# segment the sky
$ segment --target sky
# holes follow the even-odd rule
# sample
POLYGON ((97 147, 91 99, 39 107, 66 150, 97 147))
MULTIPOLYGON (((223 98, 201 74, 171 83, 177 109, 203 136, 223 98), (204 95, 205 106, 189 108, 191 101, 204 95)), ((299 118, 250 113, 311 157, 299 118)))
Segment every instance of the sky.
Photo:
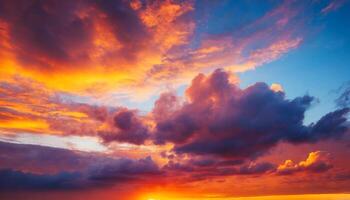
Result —
POLYGON ((277 1, 239 0, 235 1, 183 0, 82 0, 70 1, 48 0, 0 0, 0 199, 72 200, 85 199, 128 200, 272 200, 276 199, 299 200, 350 200, 350 107, 350 70, 348 58, 350 52, 350 2, 346 0, 295 0, 277 1))

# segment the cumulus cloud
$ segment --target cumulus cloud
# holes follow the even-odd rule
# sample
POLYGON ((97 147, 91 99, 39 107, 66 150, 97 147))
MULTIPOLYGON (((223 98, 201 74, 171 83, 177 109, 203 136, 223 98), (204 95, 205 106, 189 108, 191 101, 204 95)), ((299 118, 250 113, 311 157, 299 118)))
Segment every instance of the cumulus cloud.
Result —
POLYGON ((106 143, 110 142, 115 141, 131 143, 139 145, 144 143, 146 139, 148 139, 149 135, 149 131, 147 126, 142 122, 140 118, 135 111, 130 110, 123 108, 114 113, 113 119, 110 125, 110 131, 106 130, 99 133, 106 143))
MULTIPOLYGON (((155 143, 162 144, 169 142, 175 144, 173 151, 179 154, 206 155, 215 155, 221 157, 240 159, 253 159, 262 155, 279 142, 284 141, 295 143, 312 143, 323 139, 338 138, 346 132, 347 128, 345 115, 349 112, 348 108, 341 109, 328 113, 315 123, 308 125, 303 125, 304 114, 311 105, 314 98, 307 95, 290 100, 285 98, 284 92, 275 92, 264 83, 257 83, 245 89, 240 89, 227 72, 221 70, 217 70, 208 76, 201 74, 194 78, 186 93, 187 101, 175 110, 169 112, 156 122, 155 135, 155 143)), ((155 104, 155 110, 159 110, 157 105, 161 105, 160 111, 174 106, 164 106, 169 99, 162 97, 155 104)))
POLYGON ((313 152, 310 152, 308 156, 305 161, 300 161, 299 163, 295 163, 291 160, 286 160, 283 164, 279 165, 276 172, 280 175, 289 175, 300 172, 308 172, 319 173, 324 172, 328 170, 333 167, 330 163, 329 158, 329 153, 321 151, 317 151, 313 152))
POLYGON ((10 82, 0 82, 0 100, 7 103, 0 103, 0 130, 11 133, 20 131, 69 135, 83 135, 100 136, 105 143, 118 142, 124 142, 138 145, 143 144, 148 140, 152 140, 157 144, 163 144, 167 142, 176 143, 174 150, 178 153, 213 154, 229 157, 237 157, 252 158, 260 155, 280 141, 286 141, 295 143, 306 142, 315 142, 324 139, 341 137, 347 128, 344 124, 346 120, 345 116, 348 112, 348 108, 343 108, 325 115, 317 122, 307 126, 303 124, 304 113, 313 102, 313 97, 307 95, 290 100, 286 99, 283 91, 277 91, 268 87, 265 83, 257 83, 245 89, 241 89, 237 86, 238 81, 235 76, 221 70, 217 70, 208 76, 201 74, 194 78, 191 85, 186 91, 186 97, 184 101, 172 93, 165 93, 157 100, 151 113, 143 116, 139 114, 138 110, 121 107, 109 107, 92 105, 67 101, 62 93, 48 91, 42 84, 27 79, 17 78, 10 82), (241 150, 239 155, 233 155, 236 148, 241 150), (202 150, 200 146, 208 147, 202 150), (246 147, 258 147, 256 149, 246 147), (210 144, 205 144, 210 140, 210 144))

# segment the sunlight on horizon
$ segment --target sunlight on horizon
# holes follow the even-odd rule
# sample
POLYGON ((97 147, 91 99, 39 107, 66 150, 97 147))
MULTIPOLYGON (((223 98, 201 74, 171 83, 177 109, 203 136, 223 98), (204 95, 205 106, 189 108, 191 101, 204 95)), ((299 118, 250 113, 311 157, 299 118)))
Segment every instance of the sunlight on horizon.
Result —
POLYGON ((349 200, 350 198, 350 194, 342 193, 340 194, 314 194, 292 195, 284 195, 262 196, 257 196, 235 197, 224 197, 216 196, 196 197, 192 196, 192 197, 188 196, 186 197, 182 196, 179 194, 152 194, 152 197, 141 198, 140 200, 349 200))

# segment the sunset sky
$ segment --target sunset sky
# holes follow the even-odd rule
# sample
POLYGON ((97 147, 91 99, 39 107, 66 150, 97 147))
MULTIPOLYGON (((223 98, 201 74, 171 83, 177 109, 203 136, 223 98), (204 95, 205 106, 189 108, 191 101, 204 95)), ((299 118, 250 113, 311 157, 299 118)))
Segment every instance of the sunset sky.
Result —
POLYGON ((350 0, 165 0, 0 0, 0 200, 101 200, 338 200, 350 200, 350 0))

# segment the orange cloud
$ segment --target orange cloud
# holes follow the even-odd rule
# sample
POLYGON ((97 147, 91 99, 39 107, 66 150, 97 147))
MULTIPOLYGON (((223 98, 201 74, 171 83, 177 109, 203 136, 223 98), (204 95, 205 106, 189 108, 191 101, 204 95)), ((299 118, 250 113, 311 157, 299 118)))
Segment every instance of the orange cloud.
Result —
POLYGON ((23 5, 26 15, 16 9, 16 5, 9 4, 4 17, 0 19, 0 47, 1 69, 1 79, 6 80, 18 74, 41 83, 50 90, 69 92, 97 97, 107 96, 114 92, 127 95, 138 99, 147 97, 164 89, 168 84, 177 86, 186 83, 199 71, 203 72, 219 67, 230 69, 235 72, 248 70, 274 60, 300 44, 303 38, 292 35, 294 28, 286 30, 275 24, 270 27, 264 24, 278 17, 285 19, 286 24, 296 15, 293 11, 284 12, 287 5, 283 4, 252 23, 248 24, 239 31, 250 32, 258 26, 267 26, 260 30, 252 31, 255 33, 241 36, 237 39, 228 35, 217 37, 205 35, 197 47, 192 45, 192 39, 197 23, 191 14, 195 11, 194 2, 190 1, 185 2, 172 0, 162 1, 141 2, 136 0, 129 3, 123 2, 99 2, 94 4, 87 2, 66 2, 59 6, 55 6, 45 2, 34 5, 29 2, 23 5), (250 46, 254 45, 263 39, 268 43, 254 50, 250 50, 250 46), (33 14, 35 9, 41 11, 41 17, 33 14), (279 37, 270 37, 272 31, 279 33, 279 37), (43 31, 34 31, 41 28, 43 31), (60 14, 64 12, 66 17, 60 14), (248 49, 249 55, 245 55, 248 49))
POLYGON ((316 172, 322 172, 326 171, 331 168, 332 168, 332 166, 329 161, 329 154, 326 152, 320 151, 316 151, 310 153, 305 161, 300 161, 299 163, 295 163, 291 160, 287 160, 282 164, 278 166, 277 171, 278 174, 285 175, 293 174, 293 173, 305 171, 316 172))
POLYGON ((81 133, 80 128, 84 128, 86 130, 85 135, 90 133, 93 131, 87 131, 87 127, 96 128, 96 126, 91 127, 95 122, 89 118, 87 114, 71 105, 70 103, 65 103, 58 98, 58 93, 48 90, 41 84, 31 80, 19 77, 16 77, 6 82, 0 82, 0 91, 2 95, 0 97, 0 131, 8 133, 25 132, 47 134, 60 134, 81 133))
POLYGON ((95 93, 121 89, 126 86, 139 87, 148 69, 157 64, 161 63, 165 53, 174 46, 186 43, 188 35, 192 33, 194 24, 177 19, 192 10, 191 3, 179 3, 171 1, 160 2, 156 1, 143 7, 139 4, 131 4, 139 8, 135 11, 126 4, 117 2, 104 3, 90 4, 86 2, 63 3, 61 7, 56 7, 47 3, 40 4, 30 7, 30 3, 23 5, 28 12, 27 23, 33 26, 17 24, 13 20, 21 17, 20 11, 8 9, 8 18, 1 20, 0 47, 0 54, 6 61, 11 63, 6 71, 9 76, 21 73, 21 75, 43 83, 49 88, 71 92, 95 93), (44 21, 39 21, 33 14, 31 9, 38 9, 42 11, 44 21), (70 4, 77 4, 74 11, 62 10, 64 6, 73 6, 70 4), (39 33, 33 29, 43 27, 47 23, 47 29, 39 33), (71 18, 64 18, 55 12, 65 12, 71 18), (113 6, 124 10, 111 10, 113 6), (55 35, 49 35, 51 31, 55 31, 55 35), (64 75, 68 73, 69 77, 64 75))
POLYGON ((271 83, 270 89, 276 92, 283 92, 284 91, 282 85, 281 85, 277 83, 273 83, 272 85, 271 83))

